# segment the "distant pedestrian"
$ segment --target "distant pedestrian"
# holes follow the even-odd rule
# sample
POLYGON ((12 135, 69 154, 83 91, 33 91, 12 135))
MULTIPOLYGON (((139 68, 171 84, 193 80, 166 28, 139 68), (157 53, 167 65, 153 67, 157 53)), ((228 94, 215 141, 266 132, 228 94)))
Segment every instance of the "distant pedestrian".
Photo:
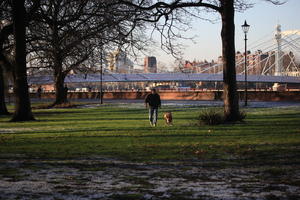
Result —
POLYGON ((40 85, 37 90, 37 96, 40 100, 41 99, 42 89, 42 87, 40 85))
POLYGON ((159 94, 158 95, 155 88, 153 88, 152 90, 151 88, 151 93, 147 95, 147 97, 145 99, 145 105, 147 109, 149 106, 149 117, 150 125, 153 126, 157 126, 158 108, 161 107, 161 100, 159 94))

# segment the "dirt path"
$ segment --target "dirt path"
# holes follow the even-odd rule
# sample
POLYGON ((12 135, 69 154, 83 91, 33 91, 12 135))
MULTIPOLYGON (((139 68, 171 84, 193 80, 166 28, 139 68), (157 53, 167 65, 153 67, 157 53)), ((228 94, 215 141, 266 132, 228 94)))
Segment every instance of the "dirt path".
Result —
POLYGON ((205 199, 209 200, 220 199, 224 200, 243 199, 300 199, 300 170, 293 167, 287 167, 283 169, 271 168, 264 166, 248 168, 242 167, 226 167, 218 166, 218 162, 214 162, 204 165, 200 162, 177 162, 143 163, 128 162, 110 159, 98 158, 93 159, 61 160, 20 160, 0 159, 0 199, 6 200, 11 199, 31 199, 56 200, 61 199, 76 200, 99 199, 130 199, 134 200, 145 199, 153 200, 160 199, 205 199))

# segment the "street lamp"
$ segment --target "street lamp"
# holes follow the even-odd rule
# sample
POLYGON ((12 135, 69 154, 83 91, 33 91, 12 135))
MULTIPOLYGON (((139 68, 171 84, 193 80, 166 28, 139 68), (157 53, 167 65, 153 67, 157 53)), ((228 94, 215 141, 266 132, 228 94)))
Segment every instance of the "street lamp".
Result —
POLYGON ((245 106, 247 106, 247 34, 249 30, 250 26, 250 25, 247 24, 246 19, 243 25, 242 24, 242 29, 245 35, 245 39, 244 37, 245 43, 245 57, 244 61, 245 60, 244 64, 245 78, 245 106))
POLYGON ((103 46, 101 43, 101 47, 100 62, 100 104, 103 104, 103 46))

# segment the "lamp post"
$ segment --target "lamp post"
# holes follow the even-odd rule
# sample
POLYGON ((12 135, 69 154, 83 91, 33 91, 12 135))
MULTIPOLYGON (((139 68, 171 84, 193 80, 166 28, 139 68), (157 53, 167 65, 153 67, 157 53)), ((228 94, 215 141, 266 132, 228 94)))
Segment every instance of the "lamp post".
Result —
POLYGON ((245 78, 245 106, 247 106, 248 102, 246 101, 248 101, 247 97, 248 99, 247 94, 247 34, 250 27, 251 26, 247 24, 246 19, 243 25, 242 24, 242 29, 245 35, 245 39, 244 37, 245 43, 245 55, 244 53, 245 57, 244 60, 245 60, 244 64, 245 78))
POLYGON ((101 49, 100 62, 100 104, 103 104, 103 45, 101 45, 101 49))

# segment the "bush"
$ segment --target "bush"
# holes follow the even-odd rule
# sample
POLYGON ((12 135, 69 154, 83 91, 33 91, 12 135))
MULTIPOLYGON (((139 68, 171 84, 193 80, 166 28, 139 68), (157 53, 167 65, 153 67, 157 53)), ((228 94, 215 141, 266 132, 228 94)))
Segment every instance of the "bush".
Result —
POLYGON ((199 124, 211 125, 215 125, 222 124, 224 122, 224 118, 222 112, 220 110, 214 109, 207 109, 203 111, 202 111, 199 116, 199 124))
MULTIPOLYGON (((205 124, 206 125, 216 125, 228 123, 229 122, 226 122, 222 109, 204 109, 200 114, 198 118, 198 124, 201 125, 205 124)), ((233 123, 237 122, 238 121, 243 122, 246 117, 246 112, 242 111, 241 111, 233 123)))
POLYGON ((240 111, 239 115, 238 116, 237 121, 243 122, 246 117, 246 112, 244 111, 240 111))

